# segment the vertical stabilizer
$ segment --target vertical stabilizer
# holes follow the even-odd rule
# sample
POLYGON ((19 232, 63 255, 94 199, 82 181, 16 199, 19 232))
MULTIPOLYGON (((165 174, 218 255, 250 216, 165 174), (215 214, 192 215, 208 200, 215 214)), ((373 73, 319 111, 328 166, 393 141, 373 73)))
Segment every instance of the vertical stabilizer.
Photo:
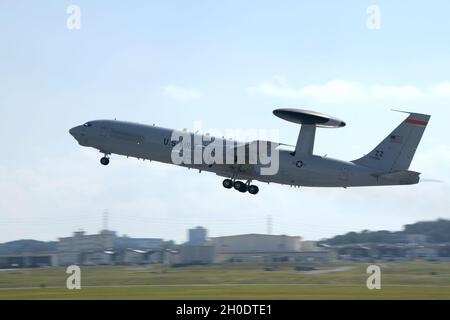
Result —
POLYGON ((352 161, 356 164, 368 167, 375 169, 379 172, 391 172, 401 170, 408 170, 422 136, 430 118, 430 115, 406 112, 410 115, 373 150, 368 154, 359 159, 352 161))

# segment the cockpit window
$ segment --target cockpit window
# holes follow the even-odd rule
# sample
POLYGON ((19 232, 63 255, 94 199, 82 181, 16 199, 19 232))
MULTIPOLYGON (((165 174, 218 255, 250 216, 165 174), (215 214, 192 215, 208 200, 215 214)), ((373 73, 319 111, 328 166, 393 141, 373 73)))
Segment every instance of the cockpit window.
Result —
POLYGON ((92 123, 88 122, 83 125, 84 127, 88 127, 92 126, 92 123))

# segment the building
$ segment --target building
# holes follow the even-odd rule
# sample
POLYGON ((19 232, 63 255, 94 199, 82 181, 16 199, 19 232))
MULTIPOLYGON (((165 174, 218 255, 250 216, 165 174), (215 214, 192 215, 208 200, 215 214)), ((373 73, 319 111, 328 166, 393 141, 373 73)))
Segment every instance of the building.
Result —
POLYGON ((28 252, 30 253, 23 252, 25 253, 20 253, 0 255, 0 268, 26 268, 43 267, 58 266, 58 256, 56 253, 52 252, 47 253, 43 252, 28 252))
POLYGON ((148 250, 160 248, 164 246, 164 240, 159 238, 133 238, 125 236, 121 236, 123 237, 118 237, 114 238, 113 244, 115 249, 123 249, 130 248, 138 250, 148 250))
POLYGON ((114 243, 114 239, 116 236, 115 232, 104 230, 98 234, 88 235, 83 231, 74 232, 73 237, 67 237, 59 238, 58 248, 59 264, 63 266, 75 264, 90 264, 85 258, 90 256, 95 252, 102 252, 113 249, 114 243))
POLYGON ((257 234, 246 234, 239 235, 210 238, 210 242, 216 249, 215 263, 233 262, 254 263, 291 262, 328 262, 335 259, 335 254, 317 246, 315 242, 308 241, 303 243, 300 236, 257 234))
POLYGON ((124 264, 144 264, 148 263, 148 255, 146 251, 134 249, 127 249, 123 251, 123 255, 121 261, 124 264))
POLYGON ((155 238, 132 238, 124 236, 122 237, 117 236, 116 232, 108 230, 103 230, 98 234, 87 235, 82 231, 75 232, 71 237, 59 238, 58 249, 59 264, 63 266, 74 264, 85 265, 131 264, 153 263, 160 262, 163 258, 163 249, 166 245, 163 239, 155 238))
MULTIPOLYGON (((387 261, 408 261, 420 259, 421 260, 433 260, 447 261, 450 256, 450 249, 444 244, 434 244, 418 245, 416 241, 409 243, 383 243, 361 244, 349 244, 330 247, 336 252, 339 260, 356 261, 372 261, 376 260, 387 261)), ((421 241, 420 237, 415 239, 417 240, 421 241)))
POLYGON ((209 264, 215 262, 215 247, 211 245, 184 245, 180 247, 181 263, 184 264, 209 264))
POLYGON ((434 247, 430 246, 427 247, 423 246, 416 246, 418 247, 411 248, 408 252, 410 258, 413 259, 433 260, 437 260, 438 258, 438 249, 434 247))
POLYGON ((206 264, 213 263, 215 258, 215 246, 208 244, 207 233, 207 229, 200 226, 195 227, 188 230, 188 241, 179 248, 180 258, 179 260, 181 264, 206 264))
POLYGON ((276 252, 244 252, 234 253, 230 252, 226 253, 220 253, 216 254, 215 262, 218 263, 288 263, 286 262, 295 263, 327 263, 335 260, 336 256, 333 252, 325 250, 321 251, 298 251, 276 252))
POLYGON ((407 234, 405 235, 406 241, 406 243, 420 245, 425 245, 428 241, 426 240, 428 240, 426 235, 418 234, 407 234))
MULTIPOLYGON (((59 242, 54 242, 49 245, 39 242, 33 242, 22 240, 17 243, 13 243, 0 254, 0 268, 80 265, 92 266, 96 265, 133 264, 150 264, 154 263, 175 264, 201 264, 233 262, 252 262, 256 263, 275 262, 327 262, 334 259, 332 254, 312 241, 304 241, 298 236, 259 234, 246 234, 208 238, 206 229, 202 227, 197 227, 188 230, 188 242, 178 247, 171 241, 166 242, 162 239, 156 238, 132 238, 125 236, 117 236, 115 231, 103 230, 98 234, 87 234, 82 231, 75 232, 72 236, 59 238, 59 242)), ((428 252, 422 250, 415 256, 433 256, 428 252)), ((441 247, 440 252, 450 252, 447 247, 441 247)))
POLYGON ((210 239, 210 243, 216 247, 216 253, 224 253, 231 252, 235 253, 254 252, 252 253, 261 252, 281 252, 300 251, 301 241, 301 237, 297 236, 278 235, 258 234, 246 234, 242 235, 239 235, 216 237, 210 239))
POLYGON ((58 265, 58 256, 56 250, 57 246, 57 242, 54 241, 46 242, 27 239, 22 239, 0 244, 0 268, 22 268, 56 266, 58 265))
POLYGON ((206 245, 207 243, 207 230, 204 228, 200 226, 188 230, 188 244, 191 245, 197 246, 206 245))
POLYGON ((323 247, 320 247, 318 246, 316 241, 301 241, 300 244, 300 251, 310 252, 319 251, 323 251, 323 247))
POLYGON ((110 265, 115 263, 115 253, 112 251, 104 250, 106 251, 99 251, 87 252, 82 254, 82 260, 84 265, 110 265))

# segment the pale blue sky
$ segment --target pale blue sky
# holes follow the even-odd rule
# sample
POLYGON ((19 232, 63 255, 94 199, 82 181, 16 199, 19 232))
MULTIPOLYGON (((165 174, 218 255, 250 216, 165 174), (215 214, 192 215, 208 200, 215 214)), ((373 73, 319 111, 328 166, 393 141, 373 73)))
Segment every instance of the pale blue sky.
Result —
POLYGON ((80 148, 66 130, 73 126, 97 118, 115 118, 178 128, 192 128, 195 121, 201 120, 205 129, 250 128, 279 129, 281 142, 295 144, 298 127, 272 116, 271 111, 278 106, 305 107, 337 116, 348 122, 345 129, 318 131, 315 153, 351 160, 370 150, 402 120, 404 115, 388 111, 397 108, 433 114, 411 169, 423 172, 423 178, 450 180, 450 149, 447 138, 450 97, 450 29, 448 1, 243 1, 137 1, 131 4, 120 1, 5 1, 0 1, 0 141, 3 153, 0 164, 0 242, 21 238, 54 239, 80 228, 92 233, 100 230, 102 210, 109 209, 111 229, 135 236, 159 237, 185 241, 187 228, 201 224, 208 228, 211 236, 240 233, 265 232, 265 216, 272 215, 274 232, 317 239, 352 230, 373 229, 398 229, 404 224, 441 217, 450 218, 449 183, 425 183, 418 186, 343 190, 297 189, 276 185, 261 185, 261 193, 255 197, 222 189, 220 177, 170 166, 114 157, 108 168, 99 166, 97 151, 80 148), (81 30, 66 29, 67 8, 71 3, 81 7, 81 30), (366 25, 368 5, 377 4, 381 11, 381 30, 369 30, 366 25))

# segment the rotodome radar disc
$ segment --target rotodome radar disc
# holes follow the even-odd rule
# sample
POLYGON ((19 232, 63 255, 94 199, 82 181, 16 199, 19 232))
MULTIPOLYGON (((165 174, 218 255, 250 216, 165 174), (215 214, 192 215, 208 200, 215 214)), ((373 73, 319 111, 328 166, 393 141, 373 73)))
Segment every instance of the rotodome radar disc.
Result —
POLYGON ((323 114, 318 112, 300 109, 288 108, 281 108, 273 111, 274 115, 284 120, 299 124, 308 125, 315 125, 316 127, 331 128, 336 128, 343 127, 347 124, 338 118, 323 114))

